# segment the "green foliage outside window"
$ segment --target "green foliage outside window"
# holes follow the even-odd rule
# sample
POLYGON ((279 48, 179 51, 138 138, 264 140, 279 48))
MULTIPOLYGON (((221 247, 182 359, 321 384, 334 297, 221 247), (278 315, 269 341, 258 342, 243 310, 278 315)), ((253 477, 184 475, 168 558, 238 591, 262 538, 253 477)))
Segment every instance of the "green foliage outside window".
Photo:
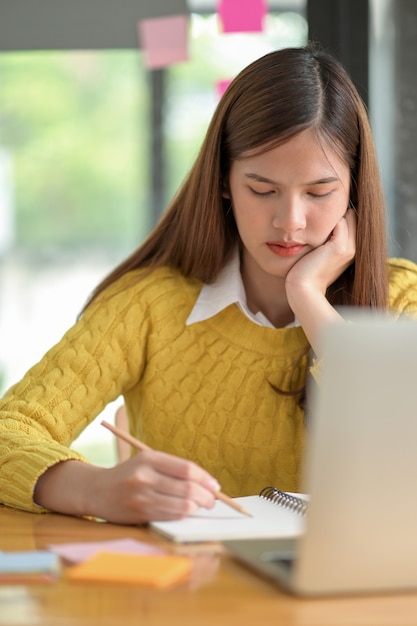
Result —
MULTIPOLYGON (((8 152, 12 160, 14 197, 15 251, 38 257, 60 254, 72 255, 84 250, 103 252, 123 256, 139 244, 151 225, 150 171, 151 167, 149 113, 150 102, 149 75, 139 51, 77 51, 71 52, 0 53, 0 148, 8 152)), ((216 103, 215 85, 218 80, 231 78, 252 60, 275 48, 305 43, 307 32, 305 20, 298 13, 269 14, 266 33, 226 35, 219 33, 215 16, 192 16, 190 22, 189 61, 170 67, 166 72, 165 120, 162 131, 165 147, 165 201, 169 201, 186 174, 196 154, 216 103)))
POLYGON ((28 250, 51 246, 61 249, 103 246, 121 247, 140 230, 140 207, 147 202, 147 170, 139 165, 148 162, 148 128, 145 122, 148 103, 148 89, 138 52, 118 52, 59 53, 48 52, 0 54, 0 145, 11 153, 13 167, 16 246, 28 250))

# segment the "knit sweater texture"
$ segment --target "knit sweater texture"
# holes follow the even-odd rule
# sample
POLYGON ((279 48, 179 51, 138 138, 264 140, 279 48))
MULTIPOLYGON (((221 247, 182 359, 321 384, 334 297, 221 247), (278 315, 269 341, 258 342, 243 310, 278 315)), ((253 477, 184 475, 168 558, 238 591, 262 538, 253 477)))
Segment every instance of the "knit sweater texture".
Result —
MULTIPOLYGON (((127 406, 131 433, 152 447, 195 461, 217 478, 223 490, 232 496, 255 494, 268 484, 292 492, 300 489, 306 426, 297 391, 304 387, 309 369, 309 345, 301 327, 273 329, 254 324, 233 304, 206 321, 185 326, 202 285, 199 281, 185 278, 177 270, 162 268, 142 277, 140 271, 131 272, 101 294, 67 333, 0 401, 0 503, 32 511, 43 511, 33 503, 33 490, 38 477, 49 467, 60 461, 83 458, 69 446, 107 404, 122 395, 127 406), (292 393, 282 395, 277 389, 292 393)), ((417 266, 407 260, 393 259, 390 263, 390 305, 397 313, 417 316, 417 266)))

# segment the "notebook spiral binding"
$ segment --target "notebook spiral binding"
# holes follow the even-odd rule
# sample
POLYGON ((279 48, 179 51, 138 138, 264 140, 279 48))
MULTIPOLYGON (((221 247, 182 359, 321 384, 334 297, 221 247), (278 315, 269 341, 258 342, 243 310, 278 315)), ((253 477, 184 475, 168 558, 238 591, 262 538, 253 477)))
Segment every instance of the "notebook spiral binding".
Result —
POLYGON ((259 494, 260 497, 294 511, 302 515, 306 514, 308 510, 308 503, 307 501, 282 491, 274 487, 270 486, 263 488, 259 494))

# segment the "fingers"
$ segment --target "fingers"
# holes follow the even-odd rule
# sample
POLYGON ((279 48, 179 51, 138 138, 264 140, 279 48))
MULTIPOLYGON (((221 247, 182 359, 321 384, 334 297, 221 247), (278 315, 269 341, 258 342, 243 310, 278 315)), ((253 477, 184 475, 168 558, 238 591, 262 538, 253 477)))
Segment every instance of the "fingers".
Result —
POLYGON ((357 217, 356 210, 352 208, 349 208, 346 212, 344 218, 348 228, 349 235, 351 238, 352 236, 355 241, 356 237, 357 221, 357 217))
POLYGON ((353 243, 356 250, 356 241, 357 221, 357 217, 355 209, 349 209, 346 214, 345 217, 348 226, 349 238, 353 243))
POLYGON ((155 451, 148 451, 142 454, 142 460, 152 459, 152 464, 155 469, 164 474, 186 481, 194 481, 200 483, 209 490, 214 491, 218 491, 220 486, 216 479, 196 464, 191 461, 180 458, 166 453, 155 451))
MULTIPOLYGON (((138 492, 132 501, 134 504, 134 512, 138 521, 159 521, 180 519, 197 513, 201 505, 197 504, 196 500, 192 497, 188 498, 181 498, 165 493, 159 493, 152 489, 146 489, 142 488, 139 494, 138 492)), ((214 505, 215 500, 213 495, 212 503, 209 508, 214 505)))
MULTIPOLYGON (((215 493, 219 488, 217 481, 195 463, 157 451, 145 451, 135 457, 137 463, 134 475, 135 488, 150 491, 170 499, 182 500, 195 505, 195 508, 203 507, 212 508, 215 498, 215 493)), ((180 507, 183 503, 176 502, 180 507)))
POLYGON ((350 264, 355 255, 356 249, 356 229, 357 219, 354 209, 348 209, 345 214, 336 225, 329 240, 330 247, 336 251, 340 257, 350 264))
POLYGON ((300 315, 300 308, 306 293, 315 292, 321 296, 325 296, 327 289, 353 262, 356 251, 356 215, 354 209, 348 209, 336 224, 330 235, 326 240, 300 259, 288 273, 286 279, 286 289, 288 300, 293 311, 300 315))
POLYGON ((215 495, 219 488, 217 481, 207 472, 194 463, 168 454, 147 449, 126 461, 108 470, 110 477, 106 497, 113 501, 114 510, 111 510, 108 499, 106 519, 123 523, 139 523, 157 520, 177 519, 195 513, 200 507, 213 508, 215 501, 215 495))

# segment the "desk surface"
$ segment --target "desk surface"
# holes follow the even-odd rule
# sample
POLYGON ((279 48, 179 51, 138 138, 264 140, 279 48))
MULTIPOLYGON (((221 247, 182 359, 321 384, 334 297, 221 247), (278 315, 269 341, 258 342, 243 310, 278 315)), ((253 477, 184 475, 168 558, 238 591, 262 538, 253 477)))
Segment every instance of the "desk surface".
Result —
POLYGON ((256 576, 223 553, 220 545, 216 544, 176 548, 148 529, 120 526, 57 515, 36 515, 13 510, 0 505, 0 550, 20 550, 43 549, 50 543, 105 540, 126 537, 148 542, 191 555, 194 561, 193 573, 189 581, 168 590, 153 590, 142 587, 111 584, 84 584, 67 582, 64 577, 53 583, 22 585, 0 585, 0 626, 129 626, 133 625, 170 626, 252 626, 256 624, 277 624, 287 626, 417 626, 417 593, 392 596, 318 599, 297 599, 281 591, 271 583, 256 576))

